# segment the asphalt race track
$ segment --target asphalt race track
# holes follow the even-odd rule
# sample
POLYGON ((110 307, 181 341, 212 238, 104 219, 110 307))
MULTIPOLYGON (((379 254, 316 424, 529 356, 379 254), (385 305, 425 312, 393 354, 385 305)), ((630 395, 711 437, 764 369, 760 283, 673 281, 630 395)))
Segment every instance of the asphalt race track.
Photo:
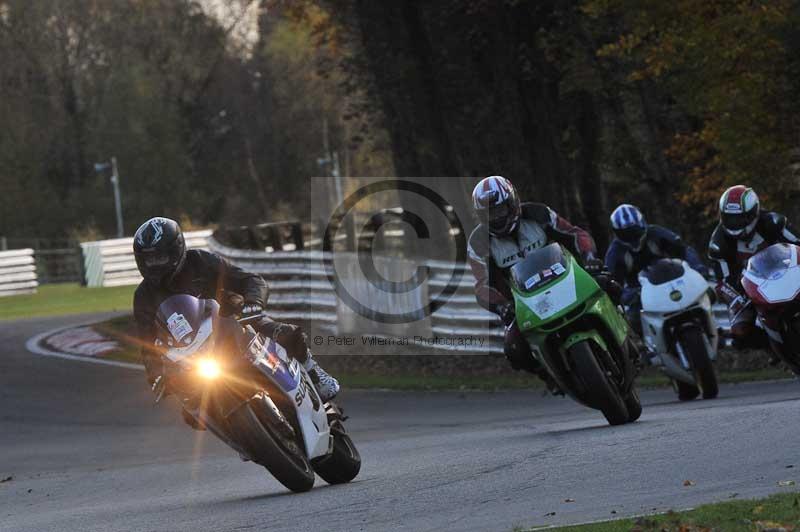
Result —
POLYGON ((205 433, 196 433, 183 425, 173 402, 155 408, 140 371, 27 354, 23 343, 34 334, 69 323, 70 318, 0 323, 0 479, 14 478, 0 483, 0 531, 235 531, 480 530, 509 531, 516 527, 582 522, 692 506, 704 502, 760 496, 785 489, 777 482, 800 479, 800 383, 790 381, 722 387, 720 400, 679 404, 668 390, 643 393, 645 410, 639 423, 611 429, 600 414, 559 398, 544 398, 538 393, 425 393, 345 392, 341 401, 351 418, 348 424, 364 460, 361 476, 349 485, 330 487, 318 478, 316 488, 307 494, 291 495, 260 467, 241 462, 235 453, 205 433))

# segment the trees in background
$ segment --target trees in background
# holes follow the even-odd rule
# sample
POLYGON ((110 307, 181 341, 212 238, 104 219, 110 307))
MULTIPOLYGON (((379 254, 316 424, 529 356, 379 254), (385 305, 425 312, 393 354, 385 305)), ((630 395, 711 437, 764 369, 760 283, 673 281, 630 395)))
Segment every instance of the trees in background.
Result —
POLYGON ((798 77, 800 62, 797 52, 800 40, 798 3, 787 0, 763 1, 739 0, 681 0, 676 2, 613 0, 589 0, 584 7, 586 14, 600 25, 615 21, 620 28, 614 38, 599 49, 598 56, 613 59, 621 66, 627 83, 655 85, 671 97, 686 119, 670 140, 665 152, 675 166, 682 185, 678 198, 684 204, 698 207, 711 216, 720 188, 741 182, 752 183, 773 202, 789 208, 798 184, 791 165, 798 156, 798 77))
POLYGON ((323 156, 323 118, 327 118, 331 148, 340 150, 354 172, 387 172, 379 132, 355 146, 345 140, 344 114, 351 97, 333 68, 326 74, 327 52, 313 45, 307 24, 290 20, 262 2, 231 0, 214 4, 229 16, 213 17, 200 2, 184 0, 126 0, 112 3, 93 0, 0 0, 0 166, 0 234, 8 236, 61 236, 79 231, 113 235, 114 209, 108 176, 95 173, 93 164, 115 155, 119 161, 127 233, 131 233, 142 219, 160 213, 200 223, 248 223, 306 216, 309 176, 322 174, 316 160, 323 156), (238 28, 255 16, 260 33, 243 43, 238 28))
MULTIPOLYGON (((682 0, 675 2, 619 0, 391 0, 232 0, 217 2, 230 16, 212 17, 199 2, 184 0, 61 0, 0 0, 0 213, 0 234, 53 236, 88 225, 108 234, 113 231, 113 209, 106 177, 95 174, 92 164, 113 154, 120 160, 128 233, 140 219, 159 212, 203 223, 248 223, 289 218, 310 218, 308 177, 331 172, 318 162, 336 150, 342 173, 351 175, 458 176, 506 175, 521 187, 526 198, 542 200, 593 231, 602 245, 607 234, 607 213, 619 201, 638 203, 653 221, 678 225, 696 244, 704 244, 718 194, 724 186, 739 181, 753 183, 777 206, 792 208, 798 181, 793 171, 797 149, 798 11, 792 1, 682 0), (253 21, 255 36, 243 42, 236 21, 253 21)), ((450 195, 466 200, 469 186, 465 181, 450 195)))
POLYGON ((383 112, 398 175, 484 175, 499 172, 521 185, 526 197, 544 200, 572 218, 589 226, 602 243, 607 232, 607 212, 619 201, 638 203, 654 221, 676 225, 696 243, 704 245, 721 189, 738 181, 753 183, 780 207, 789 207, 797 184, 790 167, 797 140, 797 7, 789 0, 773 2, 742 0, 682 0, 675 2, 620 0, 588 0, 569 2, 550 0, 400 0, 386 3, 361 0, 293 1, 295 15, 302 16, 302 6, 323 7, 355 44, 359 59, 355 74, 370 90, 383 112))

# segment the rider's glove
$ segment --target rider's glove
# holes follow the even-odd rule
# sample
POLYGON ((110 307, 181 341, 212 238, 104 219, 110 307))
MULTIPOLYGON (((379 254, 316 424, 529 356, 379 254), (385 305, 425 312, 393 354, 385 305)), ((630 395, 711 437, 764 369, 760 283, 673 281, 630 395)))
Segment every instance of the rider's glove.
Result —
POLYGON ((601 273, 604 269, 604 262, 600 259, 592 257, 587 259, 586 259, 583 268, 591 275, 596 275, 601 273))
POLYGON ((232 291, 224 290, 218 299, 220 306, 220 314, 226 317, 237 316, 241 314, 245 303, 243 297, 239 294, 232 291))
POLYGON ((507 303, 500 308, 499 316, 503 324, 507 327, 514 321, 515 317, 515 307, 513 303, 507 303))

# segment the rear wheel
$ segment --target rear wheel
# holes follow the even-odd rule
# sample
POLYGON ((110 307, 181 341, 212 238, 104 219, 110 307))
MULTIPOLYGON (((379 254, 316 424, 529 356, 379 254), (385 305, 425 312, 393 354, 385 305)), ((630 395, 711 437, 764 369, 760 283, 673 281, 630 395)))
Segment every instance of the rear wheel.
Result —
POLYGON ((685 328, 679 332, 679 341, 689 359, 696 381, 704 399, 712 399, 717 397, 718 393, 718 385, 716 373, 712 362, 709 357, 703 332, 700 328, 694 327, 685 328))
POLYGON ((361 464, 361 458, 356 448, 351 439, 342 428, 332 427, 331 432, 334 440, 332 454, 314 463, 314 469, 320 477, 330 484, 336 484, 349 482, 357 476, 360 470, 361 464))
POLYGON ((252 408, 267 407, 258 403, 244 405, 229 416, 228 420, 231 426, 233 435, 249 454, 253 461, 263 466, 283 485, 294 492, 304 492, 309 490, 314 486, 315 474, 301 445, 294 439, 262 422, 252 408))
POLYGON ((629 422, 629 412, 615 385, 611 382, 605 372, 598 363, 589 341, 580 341, 569 348, 570 356, 576 376, 583 384, 587 401, 591 405, 601 411, 611 425, 619 425, 629 422))

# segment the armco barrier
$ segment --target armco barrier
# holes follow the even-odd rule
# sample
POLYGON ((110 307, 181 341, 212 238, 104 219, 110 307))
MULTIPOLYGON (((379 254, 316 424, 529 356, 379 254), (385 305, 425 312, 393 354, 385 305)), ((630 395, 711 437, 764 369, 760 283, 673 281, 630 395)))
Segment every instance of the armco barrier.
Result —
MULTIPOLYGON (((268 281, 271 293, 267 312, 277 320, 309 320, 321 328, 336 332, 337 314, 337 296, 326 275, 326 264, 330 263, 331 255, 318 251, 290 252, 267 252, 235 249, 222 245, 211 237, 209 241, 209 248, 242 268, 262 275, 268 281)), ((431 328, 433 336, 440 338, 482 337, 484 341, 481 347, 470 347, 469 352, 497 353, 502 352, 503 330, 498 318, 478 305, 475 300, 473 285, 474 279, 468 266, 463 264, 457 265, 442 261, 427 261, 429 291, 432 296, 435 310, 431 317, 431 328), (454 270, 459 281, 453 294, 438 302, 436 294, 441 294, 450 281, 454 270)), ((728 324, 727 312, 725 306, 717 305, 714 309, 719 325, 726 329, 728 324)), ((447 345, 454 350, 459 350, 452 341, 438 346, 447 345)))
POLYGON ((0 252, 0 296, 35 293, 38 285, 36 266, 33 249, 20 249, 0 252))
MULTIPOLYGON (((90 287, 106 287, 136 284, 141 281, 141 277, 137 269, 133 253, 133 237, 81 243, 84 264, 85 284, 90 287)), ((184 233, 188 249, 207 249, 207 242, 212 233, 211 229, 184 233)))

